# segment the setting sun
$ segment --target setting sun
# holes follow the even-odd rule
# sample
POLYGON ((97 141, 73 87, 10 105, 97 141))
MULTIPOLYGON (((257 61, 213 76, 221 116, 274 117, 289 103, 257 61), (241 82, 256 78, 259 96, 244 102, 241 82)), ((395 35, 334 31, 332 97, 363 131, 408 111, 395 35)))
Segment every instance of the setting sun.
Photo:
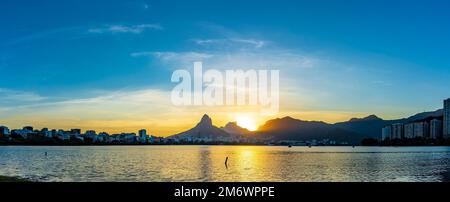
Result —
POLYGON ((236 120, 238 126, 248 129, 249 131, 253 131, 257 130, 257 125, 254 119, 253 119, 249 117, 237 117, 236 120))

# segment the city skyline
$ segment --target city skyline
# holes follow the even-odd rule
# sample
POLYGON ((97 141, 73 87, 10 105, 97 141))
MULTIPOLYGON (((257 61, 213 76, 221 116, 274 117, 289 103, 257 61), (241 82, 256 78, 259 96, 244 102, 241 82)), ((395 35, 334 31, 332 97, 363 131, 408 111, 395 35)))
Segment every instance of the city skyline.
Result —
POLYGON ((220 2, 196 1, 195 5, 188 2, 132 1, 64 1, 45 0, 40 2, 31 2, 9 1, 0 3, 0 17, 4 20, 0 38, 0 124, 15 128, 27 125, 65 129, 86 128, 112 133, 146 128, 159 136, 165 136, 189 129, 203 113, 210 114, 217 125, 222 126, 231 121, 246 122, 251 128, 273 118, 290 116, 305 120, 317 120, 334 123, 375 114, 386 119, 395 119, 441 108, 441 104, 435 101, 448 98, 450 60, 446 55, 450 51, 449 26, 448 2, 436 1, 430 5, 412 1, 406 5, 401 2, 383 1, 371 2, 349 1, 347 7, 338 2, 327 2, 328 6, 316 1, 281 1, 276 4, 268 2, 220 2), (275 68, 280 70, 280 114, 262 118, 258 107, 240 106, 210 107, 203 106, 189 107, 174 107, 170 101, 170 91, 174 85, 170 80, 171 73, 178 68, 191 69, 193 61, 202 61, 205 69, 248 68, 275 68))
POLYGON ((405 123, 396 123, 384 126, 381 130, 381 140, 383 141, 389 139, 412 139, 416 138, 437 139, 449 139, 450 117, 450 98, 443 100, 442 115, 422 117, 421 119, 417 120, 410 121, 405 123))

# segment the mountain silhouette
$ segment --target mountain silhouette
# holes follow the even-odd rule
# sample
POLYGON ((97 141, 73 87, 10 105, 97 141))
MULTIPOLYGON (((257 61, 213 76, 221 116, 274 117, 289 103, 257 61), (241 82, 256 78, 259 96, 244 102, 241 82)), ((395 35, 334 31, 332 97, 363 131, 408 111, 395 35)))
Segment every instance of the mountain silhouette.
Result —
POLYGON ((212 124, 212 121, 210 117, 206 114, 201 118, 201 119, 199 123, 193 128, 184 132, 170 136, 168 137, 171 138, 182 138, 180 139, 187 138, 209 138, 213 139, 221 137, 232 137, 232 135, 217 127, 212 124))
POLYGON ((423 120, 430 117, 439 117, 443 116, 443 110, 439 108, 439 110, 428 112, 419 113, 414 115, 407 118, 398 119, 394 120, 384 120, 380 118, 375 115, 371 115, 367 117, 363 118, 353 118, 346 122, 342 122, 334 124, 337 127, 349 131, 356 133, 361 137, 366 138, 370 138, 381 139, 381 130, 384 126, 393 124, 398 123, 402 123, 402 124, 410 122, 418 121, 419 120, 423 120))
MULTIPOLYGON (((341 122, 334 124, 335 127, 355 133, 362 138, 371 138, 380 139, 381 137, 381 129, 386 125, 392 124, 397 122, 398 124, 399 120, 384 120, 380 118, 375 115, 370 115, 370 116, 363 118, 353 118, 346 122, 341 122)), ((399 122, 405 122, 403 120, 399 122)))
POLYGON ((375 115, 370 115, 364 118, 353 118, 348 121, 350 122, 365 121, 381 121, 382 119, 375 115))
POLYGON ((384 126, 397 123, 405 123, 428 119, 432 117, 438 118, 443 116, 443 110, 440 109, 435 111, 419 113, 407 118, 392 120, 384 120, 375 115, 370 115, 363 118, 353 118, 348 121, 330 124, 320 121, 305 121, 286 116, 288 117, 274 119, 267 121, 264 125, 260 126, 257 132, 258 136, 265 139, 274 140, 293 140, 330 139, 340 141, 346 141, 350 143, 358 143, 365 138, 381 139, 381 130, 384 126))
POLYGON ((417 114, 407 118, 406 121, 411 122, 424 119, 431 117, 442 117, 443 115, 443 109, 438 109, 438 110, 430 112, 426 112, 420 113, 417 114))
POLYGON ((237 122, 229 122, 223 127, 221 129, 230 134, 237 135, 248 135, 252 133, 252 132, 245 128, 243 128, 237 125, 237 122))
POLYGON ((330 139, 338 141, 346 141, 351 143, 355 143, 359 142, 362 138, 357 134, 353 132, 342 129, 330 124, 320 121, 305 121, 297 119, 287 116, 288 117, 273 119, 268 121, 263 125, 259 127, 258 132, 258 136, 264 139, 276 141, 281 140, 294 140, 303 141, 315 139, 318 140, 326 139, 330 139))
POLYGON ((289 116, 269 120, 264 124, 258 128, 258 130, 253 132, 238 126, 236 122, 230 122, 221 128, 214 126, 210 117, 205 114, 197 125, 193 128, 184 132, 174 135, 168 137, 170 138, 209 138, 213 139, 222 138, 228 138, 251 135, 251 137, 255 137, 264 140, 276 141, 283 140, 293 140, 304 141, 316 139, 317 140, 328 139, 338 141, 344 141, 355 145, 365 138, 370 138, 381 139, 381 130, 384 126, 396 123, 405 123, 435 118, 442 118, 444 110, 440 109, 435 111, 419 113, 407 118, 392 120, 384 120, 375 115, 371 115, 361 118, 353 118, 348 121, 331 124, 321 121, 306 121, 293 118, 289 116))

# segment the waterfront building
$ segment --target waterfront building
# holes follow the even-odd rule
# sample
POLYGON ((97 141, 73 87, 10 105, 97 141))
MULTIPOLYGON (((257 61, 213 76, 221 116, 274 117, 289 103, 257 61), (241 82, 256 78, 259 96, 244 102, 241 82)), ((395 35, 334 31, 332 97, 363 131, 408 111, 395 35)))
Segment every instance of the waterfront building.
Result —
POLYGON ((147 131, 145 129, 141 129, 142 130, 139 130, 138 134, 140 135, 138 136, 143 136, 147 135, 147 131))
POLYGON ((10 135, 10 131, 8 127, 4 126, 0 126, 0 136, 3 136, 8 137, 10 135))
POLYGON ((410 139, 414 138, 414 123, 408 123, 404 125, 404 137, 410 139))
POLYGON ((429 124, 426 122, 418 122, 414 123, 414 137, 429 138, 429 124))
POLYGON ((59 129, 56 133, 56 135, 61 135, 65 133, 65 131, 61 129, 59 129))
POLYGON ((59 133, 61 134, 57 135, 58 138, 62 140, 70 140, 70 135, 66 133, 59 133))
POLYGON ((71 136, 69 137, 76 139, 83 141, 84 141, 84 137, 79 134, 71 134, 71 136))
POLYGON ((70 134, 66 133, 64 130, 60 129, 56 132, 56 135, 55 135, 58 139, 63 140, 70 140, 70 134))
POLYGON ((392 134, 392 126, 388 125, 390 126, 384 126, 381 130, 381 139, 382 141, 387 139, 390 138, 391 138, 392 134))
POLYGON ((160 143, 164 141, 164 138, 151 135, 149 137, 149 142, 152 143, 160 143))
POLYGON ((52 138, 53 136, 52 131, 46 131, 43 135, 48 138, 52 138))
POLYGON ((50 132, 48 128, 42 128, 40 132, 40 135, 46 137, 50 138, 53 137, 52 134, 51 130, 50 132))
POLYGON ((16 130, 12 130, 11 133, 13 135, 17 135, 22 136, 22 138, 26 139, 32 135, 32 131, 23 129, 14 129, 16 130))
POLYGON ((84 137, 94 140, 95 140, 97 135, 95 130, 87 130, 85 133, 84 137))
POLYGON ((81 133, 81 129, 71 129, 70 133, 71 131, 71 134, 77 135, 80 135, 81 133))
POLYGON ((24 129, 23 130, 33 131, 33 127, 31 126, 26 126, 22 128, 24 129))
POLYGON ((393 124, 392 126, 392 130, 391 139, 402 139, 403 137, 403 124, 397 123, 398 124, 393 124))
POLYGON ((23 129, 16 129, 11 131, 11 134, 14 135, 19 135, 23 137, 24 139, 31 138, 38 135, 38 132, 35 132, 32 130, 29 129, 33 129, 28 127, 23 127, 23 129))
POLYGON ((118 140, 123 143, 134 143, 136 141, 137 137, 135 133, 120 133, 122 134, 118 135, 118 140))
POLYGON ((384 126, 382 129, 381 134, 381 140, 383 141, 391 137, 392 129, 390 125, 386 125, 388 126, 384 126))
POLYGON ((438 139, 442 137, 443 128, 442 127, 442 121, 438 119, 434 119, 430 121, 430 138, 434 139, 438 139))
POLYGON ((446 138, 450 138, 450 98, 445 100, 444 100, 443 123, 443 137, 446 138))
POLYGON ((113 134, 109 137, 109 141, 112 142, 120 142, 120 134, 113 134))
POLYGON ((95 142, 106 143, 110 142, 110 137, 108 133, 104 132, 100 132, 95 138, 94 142, 95 140, 95 142))
POLYGON ((24 129, 16 129, 11 131, 11 134, 15 135, 19 135, 23 137, 25 139, 26 139, 33 136, 37 134, 33 131, 33 127, 29 126, 25 126, 25 127, 22 128, 24 129))
POLYGON ((147 131, 144 129, 142 129, 138 131, 139 137, 140 142, 143 143, 147 143, 148 139, 147 131))

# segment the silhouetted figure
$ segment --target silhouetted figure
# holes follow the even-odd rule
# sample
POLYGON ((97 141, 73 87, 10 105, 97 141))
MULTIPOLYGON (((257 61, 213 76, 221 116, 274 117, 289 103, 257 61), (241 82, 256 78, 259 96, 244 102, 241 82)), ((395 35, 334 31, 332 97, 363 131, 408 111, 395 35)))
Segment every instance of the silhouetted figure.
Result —
POLYGON ((225 160, 225 165, 227 168, 228 157, 228 155, 225 160))
POLYGON ((46 157, 48 155, 46 151, 45 154, 46 157))

